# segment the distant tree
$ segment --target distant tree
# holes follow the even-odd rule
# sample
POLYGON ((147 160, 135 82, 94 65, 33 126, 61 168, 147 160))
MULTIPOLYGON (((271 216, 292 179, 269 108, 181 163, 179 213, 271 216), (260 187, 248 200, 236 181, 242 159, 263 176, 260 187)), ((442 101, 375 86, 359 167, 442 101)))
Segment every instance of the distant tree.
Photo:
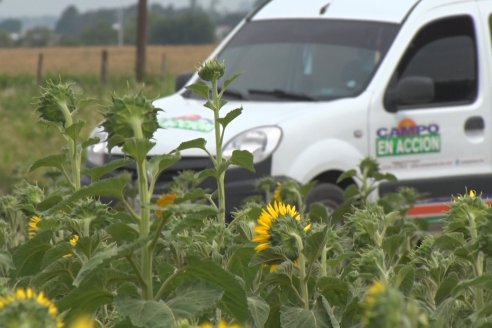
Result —
POLYGON ((113 29, 112 25, 108 22, 101 21, 94 25, 85 28, 82 32, 80 36, 81 42, 86 45, 108 45, 117 43, 117 31, 113 29))
POLYGON ((218 25, 227 25, 233 27, 237 25, 247 14, 247 13, 238 12, 236 13, 228 13, 220 17, 217 22, 218 25))
POLYGON ((78 11, 76 7, 72 5, 68 7, 64 10, 56 24, 55 28, 55 32, 62 37, 66 36, 75 35, 80 33, 80 26, 81 18, 78 11))
POLYGON ((20 45, 28 47, 44 47, 53 45, 55 43, 56 39, 55 35, 51 29, 43 27, 37 27, 27 31, 23 37, 20 41, 20 45))
POLYGON ((214 42, 215 33, 215 26, 208 15, 208 14, 200 10, 196 10, 193 12, 190 10, 183 10, 178 14, 168 17, 153 17, 150 22, 149 44, 202 44, 214 42))
POLYGON ((9 48, 14 46, 15 44, 13 40, 11 39, 10 35, 11 34, 4 31, 0 31, 0 48, 9 48))
POLYGON ((17 19, 5 19, 0 22, 0 30, 5 32, 12 33, 20 33, 22 29, 22 24, 21 20, 17 19))

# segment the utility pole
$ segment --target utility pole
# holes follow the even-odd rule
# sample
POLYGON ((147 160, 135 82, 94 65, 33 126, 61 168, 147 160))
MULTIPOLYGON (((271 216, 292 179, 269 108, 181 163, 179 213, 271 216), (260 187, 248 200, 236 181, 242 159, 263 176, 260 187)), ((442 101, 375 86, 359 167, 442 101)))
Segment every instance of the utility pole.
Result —
POLYGON ((144 78, 145 73, 146 53, 146 43, 147 35, 146 31, 147 27, 147 0, 139 0, 138 5, 138 10, 137 33, 137 41, 136 64, 136 77, 137 81, 142 82, 144 78))
POLYGON ((124 42, 124 8, 122 7, 120 7, 118 11, 118 46, 123 46, 124 42))

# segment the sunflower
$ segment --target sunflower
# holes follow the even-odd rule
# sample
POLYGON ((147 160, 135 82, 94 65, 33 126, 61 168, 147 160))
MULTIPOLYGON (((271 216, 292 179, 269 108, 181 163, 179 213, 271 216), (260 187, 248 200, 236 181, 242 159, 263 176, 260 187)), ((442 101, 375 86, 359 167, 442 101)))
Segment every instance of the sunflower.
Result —
POLYGON ((26 326, 33 327, 44 327, 63 328, 63 322, 54 303, 45 296, 43 292, 38 294, 30 288, 24 289, 19 287, 13 295, 7 295, 0 298, 0 322, 5 323, 7 327, 17 327, 19 323, 30 323, 26 326))
POLYGON ((156 205, 159 209, 157 209, 155 213, 157 217, 161 218, 163 214, 161 210, 160 209, 166 206, 172 204, 175 200, 177 196, 175 193, 171 192, 169 192, 159 197, 156 202, 156 205))
POLYGON ((69 328, 96 328, 95 323, 91 316, 89 315, 84 315, 77 317, 69 326, 69 328))
POLYGON ((282 202, 282 184, 279 180, 276 185, 276 187, 274 191, 274 201, 278 202, 282 202))
POLYGON ((258 244, 255 249, 257 253, 271 247, 281 246, 284 252, 289 259, 293 260, 298 257, 298 253, 295 238, 291 235, 294 233, 302 237, 311 229, 310 225, 302 226, 301 217, 294 206, 289 205, 282 202, 274 202, 263 209, 258 219, 255 229, 255 237, 251 240, 258 244))
POLYGON ((31 239, 35 237, 39 229, 39 224, 42 220, 40 216, 36 215, 33 215, 29 221, 28 226, 28 235, 29 239, 31 239))
MULTIPOLYGON (((217 328, 238 328, 242 327, 240 325, 236 323, 232 323, 230 324, 223 320, 220 320, 220 321, 217 326, 217 328)), ((200 328, 212 328, 216 327, 211 323, 209 322, 204 322, 200 324, 197 326, 200 328)))
POLYGON ((79 240, 79 237, 76 233, 69 241, 69 242, 72 247, 76 247, 77 244, 79 240))
POLYGON ((376 299, 386 288, 384 284, 381 281, 377 280, 373 282, 373 283, 368 289, 366 299, 366 304, 371 308, 374 304, 376 299))

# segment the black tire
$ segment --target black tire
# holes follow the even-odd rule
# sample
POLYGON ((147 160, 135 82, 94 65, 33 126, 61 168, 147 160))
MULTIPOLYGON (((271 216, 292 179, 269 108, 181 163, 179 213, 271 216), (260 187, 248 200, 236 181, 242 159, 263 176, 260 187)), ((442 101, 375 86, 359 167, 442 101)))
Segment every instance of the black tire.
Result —
POLYGON ((318 202, 322 204, 326 207, 329 212, 333 212, 334 211, 341 206, 344 200, 344 192, 342 188, 334 184, 328 183, 318 183, 311 191, 306 198, 306 202, 308 206, 313 203, 318 202))

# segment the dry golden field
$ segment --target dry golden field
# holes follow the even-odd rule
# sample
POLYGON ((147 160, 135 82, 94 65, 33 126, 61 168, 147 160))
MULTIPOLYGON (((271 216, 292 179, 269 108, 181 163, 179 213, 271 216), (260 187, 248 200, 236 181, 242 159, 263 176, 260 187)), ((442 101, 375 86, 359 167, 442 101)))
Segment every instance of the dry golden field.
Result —
MULTIPOLYGON (((134 73, 136 48, 131 46, 120 47, 116 46, 96 47, 63 47, 29 48, 0 49, 0 74, 12 75, 19 74, 29 74, 36 75, 39 53, 43 53, 43 65, 42 74, 99 74, 101 67, 101 54, 104 48, 108 53, 108 74, 117 73, 134 73)), ((146 72, 151 74, 178 73, 192 70, 204 60, 213 49, 214 45, 191 45, 187 46, 147 46, 147 55, 146 72)))
POLYGON ((101 111, 104 105, 108 103, 114 93, 121 95, 128 92, 141 91, 148 97, 152 99, 168 94, 174 90, 174 77, 176 73, 193 71, 213 50, 213 44, 204 46, 148 46, 147 51, 147 59, 146 72, 150 78, 144 83, 139 83, 134 80, 135 54, 137 50, 133 47, 63 47, 0 49, 0 127, 0 195, 11 191, 14 185, 23 179, 38 182, 42 180, 44 170, 37 170, 28 174, 29 167, 35 160, 60 151, 63 140, 56 130, 41 124, 37 124, 38 118, 35 108, 41 90, 36 84, 38 56, 43 53, 43 73, 39 83, 43 84, 45 78, 59 77, 63 81, 72 81, 77 84, 84 100, 78 112, 79 117, 88 123, 83 132, 87 134, 101 119, 101 111), (101 85, 99 78, 101 66, 101 53, 104 48, 108 51, 108 83, 101 85))

